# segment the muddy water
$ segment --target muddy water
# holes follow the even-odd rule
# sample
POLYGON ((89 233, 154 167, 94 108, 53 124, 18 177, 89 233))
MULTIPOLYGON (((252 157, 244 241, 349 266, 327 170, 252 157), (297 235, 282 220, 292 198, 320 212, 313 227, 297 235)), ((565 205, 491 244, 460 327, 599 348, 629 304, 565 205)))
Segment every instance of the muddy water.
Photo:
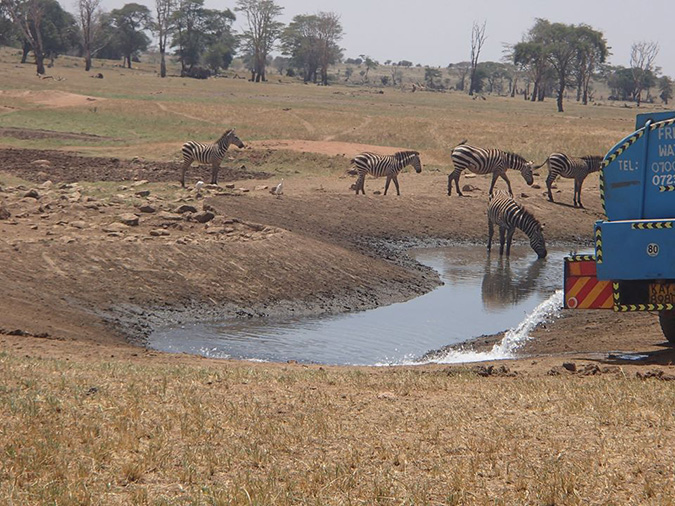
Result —
MULTIPOLYGON (((512 339, 528 338, 523 333, 536 324, 536 320, 558 310, 562 302, 558 292, 562 286, 562 257, 569 252, 565 249, 550 249, 548 258, 540 261, 528 246, 513 246, 510 259, 500 258, 498 254, 487 255, 483 246, 456 246, 449 248, 422 249, 410 252, 418 261, 438 271, 445 285, 427 294, 406 302, 359 313, 326 317, 295 319, 260 319, 211 322, 160 329, 149 336, 149 346, 162 351, 191 353, 212 357, 282 362, 293 360, 306 363, 374 365, 419 363, 422 357, 445 346, 464 342, 478 336, 510 330, 512 339)), ((492 356, 451 354, 444 359, 454 362, 503 357, 507 352, 495 349, 492 356)), ((436 353, 434 361, 444 361, 443 354, 436 353)))

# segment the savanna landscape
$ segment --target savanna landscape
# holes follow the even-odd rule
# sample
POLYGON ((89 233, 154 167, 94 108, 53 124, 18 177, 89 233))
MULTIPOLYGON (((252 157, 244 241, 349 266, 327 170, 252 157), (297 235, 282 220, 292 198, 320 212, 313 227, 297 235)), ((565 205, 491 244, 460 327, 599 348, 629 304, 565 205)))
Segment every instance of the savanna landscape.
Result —
MULTIPOLYGON (((31 65, 17 65, 17 50, 0 50, 0 445, 0 503, 11 504, 674 504, 673 348, 665 342, 655 314, 572 310, 538 326, 514 359, 489 363, 376 368, 294 363, 259 363, 162 353, 145 347, 147 334, 164 322, 224 317, 263 318, 290 313, 312 315, 358 311, 407 300, 436 288, 440 282, 437 274, 392 247, 487 242, 485 211, 490 178, 462 175, 465 197, 446 195, 451 149, 464 139, 477 146, 500 147, 541 164, 552 151, 602 155, 633 130, 636 113, 662 109, 650 103, 639 109, 621 102, 566 103, 565 113, 557 113, 553 101, 531 102, 519 98, 411 91, 410 87, 314 86, 281 77, 257 84, 233 76, 199 80, 157 76, 155 67, 139 64, 131 70, 102 61, 94 65, 103 78, 92 78, 77 59, 64 57, 41 78, 31 65), (400 175, 401 195, 383 195, 384 179, 366 178, 366 195, 355 196, 349 160, 364 149, 386 154, 405 149, 419 150, 424 169, 419 175, 409 168, 400 175), (217 185, 195 186, 209 179, 209 167, 194 165, 188 169, 185 189, 179 183, 182 143, 191 140, 211 142, 233 127, 246 146, 228 150, 217 185), (285 192, 279 199, 268 192, 283 178, 285 192), (621 359, 632 352, 639 360, 621 359)), ((596 173, 588 176, 583 188, 584 209, 572 207, 573 180, 559 179, 554 187, 555 204, 546 199, 545 166, 528 187, 516 171, 509 174, 516 197, 544 224, 547 243, 581 250, 591 244, 594 221, 603 218, 596 173)), ((502 336, 484 336, 463 346, 485 349, 502 336)))

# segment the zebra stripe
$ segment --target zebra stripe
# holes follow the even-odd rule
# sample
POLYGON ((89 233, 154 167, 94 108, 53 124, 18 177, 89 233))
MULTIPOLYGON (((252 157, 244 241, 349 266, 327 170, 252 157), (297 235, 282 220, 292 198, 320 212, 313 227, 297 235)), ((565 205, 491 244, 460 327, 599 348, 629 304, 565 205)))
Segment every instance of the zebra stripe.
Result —
POLYGON ((535 168, 539 168, 548 162, 548 167, 549 173, 546 181, 549 201, 554 202, 551 187, 557 177, 574 179, 574 207, 584 207, 581 201, 581 191, 583 183, 589 173, 598 171, 602 168, 603 156, 596 156, 590 155, 579 157, 571 157, 562 153, 554 153, 549 156, 545 162, 535 168))
POLYGON ((492 180, 489 191, 490 195, 494 188, 497 178, 500 177, 507 183, 509 194, 513 195, 509 179, 506 174, 507 169, 519 170, 528 185, 533 185, 532 162, 526 161, 521 155, 496 149, 485 149, 464 144, 460 144, 453 149, 451 156, 455 169, 448 177, 448 195, 451 195, 453 181, 454 181, 458 195, 462 195, 459 186, 459 179, 462 172, 467 169, 474 173, 482 175, 492 173, 492 180))
POLYGON ((400 195, 399 183, 397 178, 402 169, 409 165, 413 166, 416 172, 420 173, 422 169, 419 152, 415 151, 403 151, 390 155, 382 155, 369 152, 361 153, 350 161, 357 168, 358 178, 354 186, 357 196, 360 190, 365 195, 364 185, 366 175, 369 174, 375 177, 386 176, 384 195, 386 195, 390 182, 393 180, 398 195, 400 195))
POLYGON ((245 148, 244 144, 237 136, 234 129, 230 129, 225 132, 214 144, 208 144, 191 141, 184 143, 181 149, 183 157, 183 162, 180 181, 182 186, 185 187, 185 174, 188 167, 195 161, 199 163, 211 165, 211 184, 217 184, 217 181, 220 165, 231 143, 240 148, 245 148))
POLYGON ((504 254, 504 245, 506 241, 506 256, 510 256, 510 250, 513 234, 517 228, 523 231, 530 239, 530 245, 540 258, 546 257, 547 253, 541 224, 536 219, 530 212, 506 193, 499 190, 490 195, 487 211, 488 221, 488 238, 487 251, 491 251, 492 240, 495 224, 499 227, 500 241, 500 255, 504 254))

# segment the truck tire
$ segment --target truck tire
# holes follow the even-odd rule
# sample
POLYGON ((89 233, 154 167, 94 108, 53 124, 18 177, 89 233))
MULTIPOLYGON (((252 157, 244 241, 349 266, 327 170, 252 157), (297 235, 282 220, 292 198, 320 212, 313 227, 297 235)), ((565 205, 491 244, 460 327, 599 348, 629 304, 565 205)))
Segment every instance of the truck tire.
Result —
POLYGON ((659 320, 662 331, 667 340, 672 344, 675 344, 675 311, 661 311, 659 314, 659 320))

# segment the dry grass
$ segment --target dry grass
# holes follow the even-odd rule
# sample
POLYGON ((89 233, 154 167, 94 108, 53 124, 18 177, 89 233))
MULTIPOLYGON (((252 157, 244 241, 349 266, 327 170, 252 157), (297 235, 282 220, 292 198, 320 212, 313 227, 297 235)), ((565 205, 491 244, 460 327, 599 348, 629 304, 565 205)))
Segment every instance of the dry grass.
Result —
POLYGON ((0 404, 3 414, 0 424, 0 501, 7 504, 630 504, 674 504, 673 383, 632 379, 617 373, 584 378, 481 378, 468 369, 392 369, 380 370, 212 363, 179 365, 111 359, 93 362, 0 355, 0 404))

